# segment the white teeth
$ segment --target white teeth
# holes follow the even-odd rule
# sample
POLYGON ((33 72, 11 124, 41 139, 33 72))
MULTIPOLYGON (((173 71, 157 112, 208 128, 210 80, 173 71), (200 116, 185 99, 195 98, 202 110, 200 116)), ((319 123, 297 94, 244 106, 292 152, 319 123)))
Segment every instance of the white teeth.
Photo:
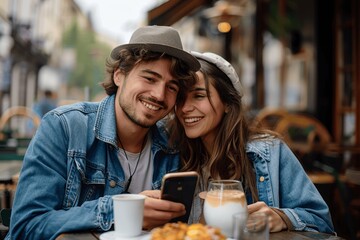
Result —
POLYGON ((143 102, 142 100, 143 105, 151 110, 154 110, 155 111, 160 109, 161 108, 150 104, 146 102, 143 102))
POLYGON ((185 118, 184 121, 186 123, 191 123, 196 122, 202 119, 198 117, 193 117, 195 118, 185 118))

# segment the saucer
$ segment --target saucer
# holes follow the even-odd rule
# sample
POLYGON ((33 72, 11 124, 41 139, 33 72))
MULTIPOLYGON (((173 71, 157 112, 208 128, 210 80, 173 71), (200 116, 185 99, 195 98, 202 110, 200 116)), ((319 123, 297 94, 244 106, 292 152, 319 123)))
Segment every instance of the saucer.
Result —
POLYGON ((110 232, 106 232, 100 235, 100 240, 149 240, 150 238, 150 233, 148 232, 143 231, 141 234, 141 235, 134 237, 126 237, 118 236, 116 232, 114 231, 108 231, 110 232))

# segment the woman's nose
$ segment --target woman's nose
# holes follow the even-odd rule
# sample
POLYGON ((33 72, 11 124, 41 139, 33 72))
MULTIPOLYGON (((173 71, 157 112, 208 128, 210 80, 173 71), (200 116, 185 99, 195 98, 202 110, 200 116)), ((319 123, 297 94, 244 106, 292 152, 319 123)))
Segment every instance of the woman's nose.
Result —
POLYGON ((185 112, 190 112, 194 110, 195 108, 193 104, 192 105, 191 101, 185 101, 184 105, 182 107, 182 111, 185 112))

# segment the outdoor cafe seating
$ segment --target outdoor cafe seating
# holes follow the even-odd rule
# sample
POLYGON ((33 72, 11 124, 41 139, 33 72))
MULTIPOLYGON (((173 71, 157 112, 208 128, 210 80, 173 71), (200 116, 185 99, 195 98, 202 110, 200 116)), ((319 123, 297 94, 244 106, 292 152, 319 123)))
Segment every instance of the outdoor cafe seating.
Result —
POLYGON ((29 143, 32 137, 40 123, 40 118, 29 108, 22 106, 14 106, 16 107, 11 107, 4 111, 0 118, 0 207, 1 211, 0 226, 0 236, 5 234, 9 225, 9 221, 13 198, 16 187, 18 175, 22 165, 22 161, 29 143))
POLYGON ((310 178, 328 204, 332 215, 335 227, 342 228, 342 231, 347 232, 351 239, 356 239, 356 226, 359 226, 360 212, 360 194, 355 194, 360 189, 360 171, 350 167, 346 159, 346 150, 338 148, 334 146, 330 133, 322 123, 317 119, 309 114, 289 112, 284 109, 279 109, 265 108, 256 115, 255 122, 258 125, 278 133, 288 145, 298 158, 310 178))
MULTIPOLYGON (((284 109, 276 109, 266 108, 261 111, 258 114, 255 118, 255 123, 259 126, 269 129, 279 134, 281 138, 285 141, 290 148, 295 154, 314 183, 334 183, 335 181, 333 176, 319 168, 319 163, 323 162, 325 158, 331 155, 330 149, 331 139, 330 133, 320 121, 314 117, 303 113, 293 113, 289 112, 284 109)), ((330 165, 338 164, 335 159, 330 165)))

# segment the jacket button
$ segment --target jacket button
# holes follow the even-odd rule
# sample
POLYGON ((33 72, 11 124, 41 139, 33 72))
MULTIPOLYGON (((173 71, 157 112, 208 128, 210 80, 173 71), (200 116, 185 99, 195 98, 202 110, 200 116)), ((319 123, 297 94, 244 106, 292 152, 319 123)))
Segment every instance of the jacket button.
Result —
POLYGON ((111 180, 110 183, 110 187, 114 188, 116 186, 116 182, 113 180, 111 180))
POLYGON ((259 179, 260 182, 263 182, 265 180, 264 176, 261 176, 259 179))

